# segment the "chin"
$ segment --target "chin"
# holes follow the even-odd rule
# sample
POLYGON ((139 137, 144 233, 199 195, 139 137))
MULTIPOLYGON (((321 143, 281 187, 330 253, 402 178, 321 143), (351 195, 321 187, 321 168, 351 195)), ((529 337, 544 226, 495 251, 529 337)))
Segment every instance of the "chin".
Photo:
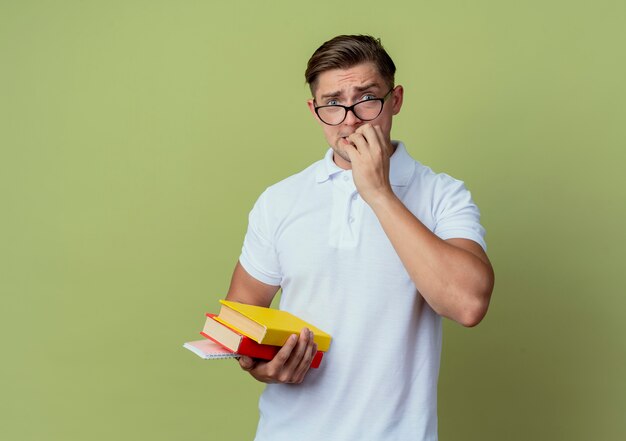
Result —
POLYGON ((334 153, 340 157, 341 157, 341 159, 349 163, 351 163, 351 161, 349 157, 345 151, 341 148, 337 146, 334 146, 333 149, 334 153))

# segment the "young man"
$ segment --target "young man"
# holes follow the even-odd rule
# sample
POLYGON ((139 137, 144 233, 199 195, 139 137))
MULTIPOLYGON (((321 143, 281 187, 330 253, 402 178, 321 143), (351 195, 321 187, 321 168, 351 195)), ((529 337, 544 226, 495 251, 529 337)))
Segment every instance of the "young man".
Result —
POLYGON ((282 288, 280 308, 292 312, 331 334, 334 340, 319 369, 308 371, 316 347, 308 330, 292 336, 272 361, 266 362, 243 357, 239 365, 261 382, 269 383, 261 398, 257 440, 437 440, 437 383, 441 346, 441 316, 471 327, 480 322, 487 310, 495 278, 485 251, 484 231, 479 222, 479 212, 463 182, 433 171, 410 157, 401 141, 391 141, 392 118, 402 109, 403 86, 394 86, 395 65, 378 40, 368 36, 339 36, 323 44, 312 56, 305 75, 314 97, 307 102, 330 147, 325 157, 303 171, 268 188, 257 201, 250 216, 242 253, 233 275, 227 299, 268 307, 278 289, 282 288))

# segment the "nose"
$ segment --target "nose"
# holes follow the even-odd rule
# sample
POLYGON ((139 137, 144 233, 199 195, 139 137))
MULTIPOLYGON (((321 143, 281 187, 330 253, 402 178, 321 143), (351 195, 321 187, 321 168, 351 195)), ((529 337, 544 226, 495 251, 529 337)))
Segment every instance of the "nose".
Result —
POLYGON ((350 126, 357 125, 363 122, 356 115, 352 109, 351 109, 349 110, 348 110, 345 118, 343 123, 350 126))

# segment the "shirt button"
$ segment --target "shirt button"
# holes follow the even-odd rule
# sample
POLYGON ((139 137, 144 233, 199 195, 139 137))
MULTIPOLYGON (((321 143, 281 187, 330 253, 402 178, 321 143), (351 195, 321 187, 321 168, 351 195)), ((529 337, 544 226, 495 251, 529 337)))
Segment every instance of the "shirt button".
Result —
POLYGON ((354 194, 352 197, 352 200, 357 200, 358 196, 358 194, 354 194))
POLYGON ((349 176, 345 175, 344 174, 343 179, 344 181, 348 181, 349 180, 349 176))
POLYGON ((354 223, 355 220, 354 217, 350 217, 349 219, 349 223, 354 223))

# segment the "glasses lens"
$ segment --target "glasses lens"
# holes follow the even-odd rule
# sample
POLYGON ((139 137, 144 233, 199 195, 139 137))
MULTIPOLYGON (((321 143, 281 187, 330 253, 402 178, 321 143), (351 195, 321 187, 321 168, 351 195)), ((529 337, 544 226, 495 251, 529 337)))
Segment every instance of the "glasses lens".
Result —
POLYGON ((359 103, 354 106, 354 111, 357 117, 362 120, 366 121, 375 119, 382 111, 383 102, 377 99, 375 100, 369 100, 363 101, 359 103))
POLYGON ((323 122, 330 125, 336 125, 342 122, 345 116, 346 111, 343 107, 339 106, 325 106, 317 109, 318 111, 318 115, 323 122))

